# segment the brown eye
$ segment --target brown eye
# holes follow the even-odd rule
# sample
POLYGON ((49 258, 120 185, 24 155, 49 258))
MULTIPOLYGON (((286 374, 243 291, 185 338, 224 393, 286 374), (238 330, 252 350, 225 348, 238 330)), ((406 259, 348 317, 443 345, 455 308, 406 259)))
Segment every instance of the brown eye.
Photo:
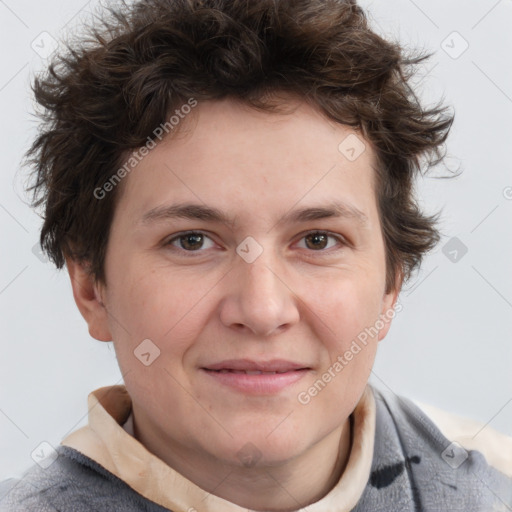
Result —
POLYGON ((200 249, 207 249, 213 247, 213 243, 209 237, 200 232, 191 232, 187 233, 184 233, 173 238, 168 241, 166 245, 170 246, 190 252, 199 252, 200 249), (205 246, 205 242, 207 245, 207 241, 210 241, 210 246, 205 246))
POLYGON ((346 245, 341 237, 324 232, 316 231, 308 234, 301 239, 301 244, 299 245, 303 248, 309 249, 313 251, 320 252, 326 249, 329 249, 336 246, 337 243, 340 246, 346 245), (306 244, 302 245, 302 240, 304 240, 306 244), (330 240, 334 240, 334 243, 330 241, 330 240))
POLYGON ((327 246, 328 240, 328 236, 323 233, 314 233, 306 236, 305 238, 308 248, 315 249, 323 249, 327 246))
POLYGON ((194 250, 200 248, 203 242, 203 236, 200 234, 188 234, 179 238, 181 247, 187 250, 194 250))

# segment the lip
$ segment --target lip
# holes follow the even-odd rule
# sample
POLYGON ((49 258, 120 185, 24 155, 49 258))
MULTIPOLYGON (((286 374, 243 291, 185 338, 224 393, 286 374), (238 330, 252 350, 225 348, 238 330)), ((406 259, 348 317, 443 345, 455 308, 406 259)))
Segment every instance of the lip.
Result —
POLYGON ((310 369, 309 365, 281 359, 276 359, 265 361, 257 361, 246 359, 232 359, 221 361, 221 362, 209 365, 203 368, 209 370, 237 370, 241 371, 245 370, 249 371, 276 372, 285 372, 303 369, 310 369))
POLYGON ((276 394, 301 380, 312 369, 306 365, 284 360, 260 361, 245 360, 227 360, 200 369, 215 382, 239 392, 252 395, 269 395, 276 394), (255 372, 280 372, 276 373, 245 374, 244 371, 255 372))

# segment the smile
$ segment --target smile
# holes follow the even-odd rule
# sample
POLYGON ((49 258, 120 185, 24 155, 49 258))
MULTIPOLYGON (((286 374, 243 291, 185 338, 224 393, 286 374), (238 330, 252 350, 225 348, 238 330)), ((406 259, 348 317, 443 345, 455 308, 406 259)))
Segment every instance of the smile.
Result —
POLYGON ((223 369, 219 370, 209 370, 211 371, 215 371, 221 373, 233 373, 251 375, 266 375, 279 374, 286 373, 290 370, 274 371, 270 371, 248 370, 240 370, 226 369, 223 369))
POLYGON ((209 377, 209 385, 213 384, 225 389, 246 395, 275 395, 285 391, 291 388, 309 373, 310 369, 306 368, 277 371, 246 370, 221 369, 217 370, 202 368, 202 372, 209 377))

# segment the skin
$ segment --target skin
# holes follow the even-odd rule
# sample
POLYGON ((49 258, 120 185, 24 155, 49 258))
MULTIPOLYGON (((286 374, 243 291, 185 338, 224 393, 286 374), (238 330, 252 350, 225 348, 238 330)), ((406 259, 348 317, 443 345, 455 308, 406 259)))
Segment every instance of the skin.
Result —
POLYGON ((205 490, 241 506, 257 510, 292 511, 321 499, 336 484, 346 465, 350 447, 350 417, 367 384, 379 341, 386 336, 391 322, 385 315, 395 304, 399 289, 385 293, 385 251, 374 188, 375 156, 370 144, 355 161, 349 161, 337 148, 353 129, 333 122, 303 101, 288 99, 294 111, 286 115, 258 112, 231 100, 200 103, 181 125, 180 134, 157 145, 125 179, 111 228, 105 263, 106 283, 96 283, 77 262, 67 259, 75 299, 94 339, 113 342, 126 385, 133 402, 135 437, 150 451, 205 490), (219 383, 199 368, 233 358, 294 360, 311 368, 299 382, 271 395, 247 395, 219 383), (377 335, 305 406, 298 401, 298 394, 308 389, 349 347, 358 334, 381 318, 386 321, 377 335), (153 208, 187 201, 215 207, 233 217, 233 224, 198 219, 164 218, 144 223, 140 219, 153 208), (304 222, 277 223, 283 215, 299 208, 322 206, 337 199, 358 208, 368 219, 364 225, 352 217, 326 218, 304 222), (254 262, 248 263, 235 252, 238 245, 249 235, 264 249, 254 262), (161 354, 147 367, 133 353, 143 339, 151 339, 161 354), (244 447, 260 457, 250 468, 244 465, 238 453, 244 447), (189 230, 203 232, 204 239, 180 239, 175 236, 189 230), (328 231, 329 238, 317 241, 308 236, 319 230, 328 231))

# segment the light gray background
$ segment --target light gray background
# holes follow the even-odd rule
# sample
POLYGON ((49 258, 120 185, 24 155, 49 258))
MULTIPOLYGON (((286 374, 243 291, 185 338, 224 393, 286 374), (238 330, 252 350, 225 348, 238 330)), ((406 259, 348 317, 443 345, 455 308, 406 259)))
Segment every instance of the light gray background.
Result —
MULTIPOLYGON (((463 176, 453 180, 425 179, 418 185, 421 205, 430 213, 443 208, 443 241, 425 260, 422 270, 401 293, 402 312, 396 317, 388 337, 381 343, 372 379, 395 392, 477 420, 512 435, 512 347, 509 336, 512 331, 512 236, 512 175, 511 171, 512 119, 512 0, 477 0, 365 0, 360 3, 367 9, 378 33, 436 53, 426 65, 417 88, 423 100, 430 104, 443 96, 456 112, 456 120, 448 142, 448 168, 464 167, 463 176), (467 253, 454 263, 441 250, 453 236, 467 247, 467 253), (466 40, 469 47, 459 56, 466 40)), ((20 160, 36 130, 28 81, 46 62, 39 54, 49 50, 51 39, 45 32, 58 39, 67 34, 98 3, 79 0, 0 0, 0 96, 2 160, 0 214, 2 245, 0 279, 1 342, 0 377, 0 479, 17 475, 34 463, 30 453, 44 440, 56 447, 69 432, 87 423, 87 393, 99 387, 122 382, 111 344, 93 341, 74 303, 67 274, 40 260, 31 250, 37 242, 40 219, 29 209, 22 187, 26 174, 20 173, 20 160)))

